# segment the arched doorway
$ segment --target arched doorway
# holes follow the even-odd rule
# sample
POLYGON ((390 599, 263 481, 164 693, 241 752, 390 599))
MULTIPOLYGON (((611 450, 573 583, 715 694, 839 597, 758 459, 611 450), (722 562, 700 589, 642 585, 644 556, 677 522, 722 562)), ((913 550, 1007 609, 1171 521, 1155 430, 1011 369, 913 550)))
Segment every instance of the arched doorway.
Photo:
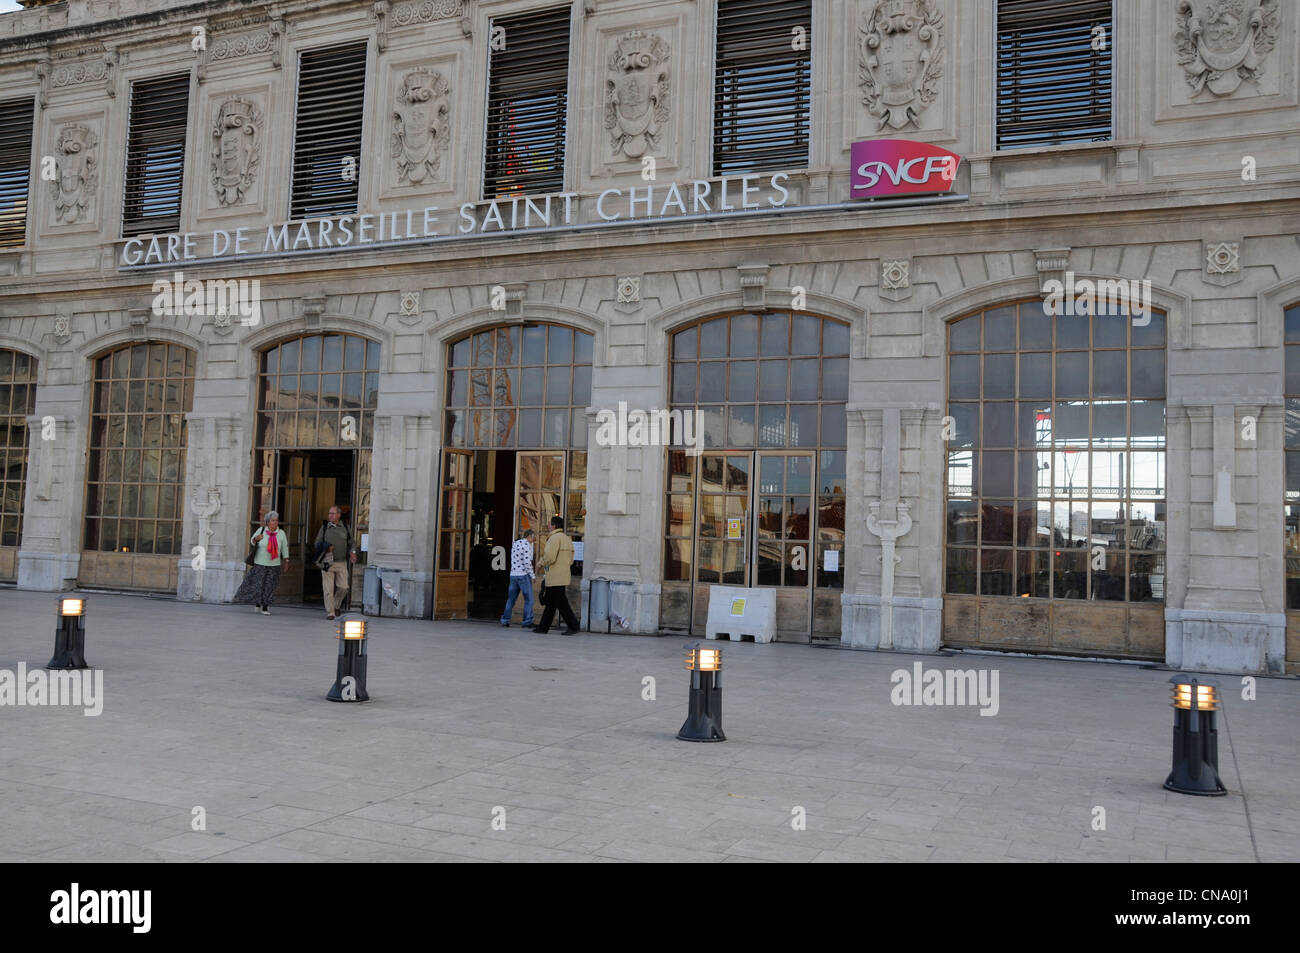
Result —
POLYGON ((944 643, 953 645, 1163 659, 1166 556, 1165 314, 1155 311, 1134 318, 1122 307, 1098 307, 1098 315, 1049 313, 1040 299, 991 307, 948 324, 948 415, 952 418, 946 472, 944 643))
POLYGON ((785 641, 839 640, 841 630, 849 364, 849 325, 810 314, 771 312, 715 316, 674 331, 671 337, 671 410, 691 412, 702 436, 702 452, 696 457, 684 450, 668 449, 666 517, 661 626, 703 635, 711 585, 777 588, 777 638, 785 641))
MULTIPOLYGON (((339 506, 360 547, 369 526, 373 421, 379 386, 380 344, 357 335, 338 332, 302 334, 265 348, 259 356, 258 398, 251 494, 250 535, 269 510, 277 510, 289 541, 292 563, 282 578, 277 596, 285 601, 322 601, 321 574, 311 565, 315 536, 332 506, 339 506)), ((352 571, 352 590, 359 592, 363 573, 352 571)), ((366 560, 362 551, 357 566, 366 560)))
POLYGON ((532 528, 541 539, 552 515, 564 517, 566 533, 575 541, 575 558, 569 601, 578 606, 586 509, 587 421, 585 415, 591 392, 593 334, 563 325, 532 322, 477 330, 449 344, 447 351, 444 446, 439 483, 440 493, 435 618, 499 618, 509 583, 509 567, 504 558, 519 532, 532 528))
POLYGON ((22 537, 22 523, 28 460, 28 417, 34 413, 37 376, 37 360, 22 352, 0 348, 0 581, 14 581, 17 573, 17 553, 22 537))
POLYGON ((196 352, 177 343, 141 342, 120 346, 94 360, 83 549, 77 578, 81 586, 174 591, 177 585, 185 507, 187 431, 186 415, 192 410, 196 352))

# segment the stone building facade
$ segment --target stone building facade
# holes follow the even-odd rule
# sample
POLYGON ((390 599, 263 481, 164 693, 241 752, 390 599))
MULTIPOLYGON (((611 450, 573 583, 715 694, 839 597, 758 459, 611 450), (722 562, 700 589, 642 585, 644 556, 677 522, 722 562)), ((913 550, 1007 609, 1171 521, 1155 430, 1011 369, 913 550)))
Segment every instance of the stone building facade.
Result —
MULTIPOLYGON (((1300 17, 1277 0, 1099 5, 1084 54, 1047 51, 1094 73, 1089 109, 1107 128, 1070 135, 1067 104, 1035 114, 1033 32, 1053 4, 964 0, 762 0, 747 18, 726 0, 290 0, 274 3, 61 0, 0 17, 0 109, 31 120, 27 192, 0 215, 18 238, 0 246, 0 395, 9 397, 0 575, 27 589, 102 587, 175 591, 179 599, 228 602, 240 582, 250 528, 276 507, 302 543, 329 502, 344 502, 370 564, 403 572, 385 614, 489 617, 504 575, 493 548, 557 510, 582 544, 576 596, 596 578, 615 580, 630 632, 703 631, 712 584, 777 588, 779 638, 930 652, 944 645, 1152 659, 1191 669, 1278 674, 1300 666, 1300 629, 1288 623, 1288 577, 1300 575, 1300 467, 1286 466, 1295 435, 1286 345, 1300 329, 1300 17), (942 186, 868 199, 855 192, 855 145, 882 139, 959 155, 942 186), (627 410, 699 410, 700 455, 600 430, 621 403, 627 410), (756 98, 745 46, 790 49, 756 98), (180 159, 150 152, 152 127, 173 129, 183 113, 180 159), (528 122, 537 115, 561 117, 540 135, 551 153, 528 151, 528 122), (533 84, 560 44, 565 69, 550 92, 533 84), (1123 282, 1125 305, 1069 306, 1123 282), (314 167, 310 108, 329 131, 314 167), (329 150, 350 121, 358 149, 329 150), (764 139, 765 107, 786 124, 764 139), (159 213, 178 178, 175 215, 159 213)), ((311 599, 310 573, 298 573, 282 596, 311 599)))

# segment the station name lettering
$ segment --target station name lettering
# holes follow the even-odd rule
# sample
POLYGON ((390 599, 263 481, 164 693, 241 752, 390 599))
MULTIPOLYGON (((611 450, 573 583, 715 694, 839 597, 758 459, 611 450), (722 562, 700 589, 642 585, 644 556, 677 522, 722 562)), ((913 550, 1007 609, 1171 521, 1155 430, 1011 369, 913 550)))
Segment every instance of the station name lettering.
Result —
MULTIPOLYGON (((123 243, 120 262, 126 266, 168 264, 188 261, 354 247, 429 238, 524 232, 543 228, 579 226, 578 193, 558 193, 461 204, 454 215, 442 216, 440 207, 305 220, 256 228, 216 230, 206 235, 191 232, 132 238, 123 243)), ((745 175, 679 183, 648 182, 639 187, 606 189, 590 203, 590 222, 654 221, 677 217, 782 208, 789 202, 788 173, 775 173, 769 176, 745 175)))

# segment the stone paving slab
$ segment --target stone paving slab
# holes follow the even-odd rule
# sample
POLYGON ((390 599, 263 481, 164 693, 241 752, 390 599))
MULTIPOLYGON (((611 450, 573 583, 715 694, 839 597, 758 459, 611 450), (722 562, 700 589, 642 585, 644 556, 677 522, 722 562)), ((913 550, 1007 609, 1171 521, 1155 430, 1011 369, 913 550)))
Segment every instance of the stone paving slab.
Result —
MULTIPOLYGON (((1241 700, 1238 679, 1221 676, 1220 771, 1230 797, 1196 799, 1162 790, 1170 755, 1169 672, 1125 664, 959 654, 919 658, 926 668, 997 670, 999 713, 982 717, 976 707, 895 706, 891 673, 911 669, 919 657, 778 644, 724 644, 724 745, 676 742, 688 698, 680 638, 538 635, 481 623, 370 619, 369 703, 337 706, 323 699, 335 672, 334 627, 315 611, 276 607, 268 620, 236 607, 196 605, 165 598, 89 593, 86 655, 104 674, 104 712, 93 718, 72 707, 0 706, 0 860, 196 862, 863 862, 1300 861, 1300 679, 1259 678, 1256 701, 1241 700), (656 678, 656 700, 642 699, 643 677, 656 678), (206 811, 206 830, 191 829, 195 806, 206 811), (1106 809, 1106 829, 1092 828, 1096 807, 1106 809)), ((53 594, 0 589, 0 670, 43 666, 53 648, 53 594)))

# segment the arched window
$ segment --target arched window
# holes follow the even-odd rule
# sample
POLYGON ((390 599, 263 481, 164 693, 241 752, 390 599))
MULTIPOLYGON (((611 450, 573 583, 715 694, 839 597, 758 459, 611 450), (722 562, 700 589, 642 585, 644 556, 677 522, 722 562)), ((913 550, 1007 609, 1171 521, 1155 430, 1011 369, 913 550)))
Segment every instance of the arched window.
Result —
POLYGON ((498 615, 509 584, 509 574, 493 568, 493 550, 499 546, 508 550, 515 536, 528 528, 544 537, 552 516, 564 518, 566 534, 575 541, 575 564, 570 601, 578 600, 586 513, 587 421, 585 412, 591 398, 594 336, 587 332, 558 324, 531 323, 479 329, 448 345, 435 612, 437 618, 498 615))
MULTIPOLYGON (((951 600, 944 641, 1048 648, 1056 616, 1039 614, 1030 627, 987 600, 962 610, 959 596, 1130 604, 1163 602, 1165 581, 1165 316, 1158 312, 1128 317, 1121 308, 1099 308, 1100 314, 1047 314, 1041 300, 989 308, 949 323, 948 330, 948 408, 953 430, 947 443, 946 590, 951 600)), ((1152 632, 1144 630, 1117 647, 1114 631, 1095 644, 1123 654, 1160 655, 1152 632)), ((1096 625, 1127 627, 1134 617, 1121 609, 1096 625)), ((1089 649, 1075 640, 1073 649, 1089 649)))
POLYGON ((186 416, 192 408, 196 353, 181 345, 158 342, 140 342, 119 347, 95 359, 88 463, 84 550, 79 578, 83 584, 120 585, 135 588, 167 589, 175 587, 175 561, 151 558, 181 554, 185 499, 187 431, 186 416), (119 555, 119 559, 87 557, 89 553, 119 555))
POLYGON ((11 580, 16 576, 16 550, 22 539, 22 523, 28 456, 28 417, 34 413, 37 370, 37 359, 16 350, 0 349, 0 579, 11 580))
MULTIPOLYGON (((281 579, 280 597, 313 601, 320 598, 320 573, 308 570, 316 531, 335 504, 358 542, 369 527, 373 417, 379 396, 380 344, 354 334, 327 332, 300 335, 268 347, 260 354, 250 527, 257 526, 268 511, 277 509, 295 561, 281 579)), ((354 585, 361 581, 361 573, 353 573, 354 585)))
POLYGON ((839 591, 843 588, 843 560, 850 329, 846 324, 814 315, 776 312, 716 316, 672 333, 671 410, 690 413, 702 452, 697 456, 679 449, 669 449, 664 564, 665 599, 661 622, 671 628, 702 629, 709 584, 782 587, 793 591, 778 602, 778 629, 787 639, 838 638, 840 627, 839 591))

